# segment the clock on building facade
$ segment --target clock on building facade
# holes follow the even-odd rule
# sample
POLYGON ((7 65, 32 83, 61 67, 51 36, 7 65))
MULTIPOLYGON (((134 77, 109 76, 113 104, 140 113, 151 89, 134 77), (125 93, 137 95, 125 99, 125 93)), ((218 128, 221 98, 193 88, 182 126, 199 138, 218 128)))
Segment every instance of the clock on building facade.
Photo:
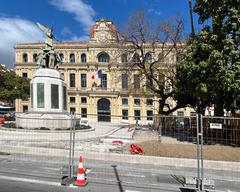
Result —
POLYGON ((91 28, 90 35, 91 42, 92 41, 99 42, 101 43, 105 42, 109 42, 116 41, 117 39, 117 35, 116 28, 112 21, 101 19, 102 20, 98 20, 95 25, 91 28))

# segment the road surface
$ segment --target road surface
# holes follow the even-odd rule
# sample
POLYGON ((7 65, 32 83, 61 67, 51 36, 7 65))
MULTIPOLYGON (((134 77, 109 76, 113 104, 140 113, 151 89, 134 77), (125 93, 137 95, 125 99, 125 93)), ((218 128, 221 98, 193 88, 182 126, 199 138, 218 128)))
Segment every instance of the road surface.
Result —
MULTIPOLYGON (((84 166, 88 171, 87 179, 88 183, 87 187, 82 187, 80 191, 97 192, 155 192, 159 191, 172 192, 179 191, 179 187, 181 187, 181 180, 176 179, 183 175, 194 175, 196 172, 192 169, 184 169, 168 167, 158 167, 150 165, 139 165, 129 163, 131 162, 121 163, 91 160, 85 159, 84 166)), ((0 155, 0 192, 25 192, 30 191, 35 192, 74 191, 79 191, 79 189, 71 188, 60 185, 62 175, 66 174, 67 158, 65 164, 55 159, 49 159, 49 161, 41 161, 37 156, 29 158, 32 161, 20 160, 20 158, 9 155, 0 155)), ((240 184, 239 175, 235 175, 231 172, 216 171, 206 170, 206 175, 210 175, 215 178, 215 186, 218 191, 235 192, 240 191, 240 184)))

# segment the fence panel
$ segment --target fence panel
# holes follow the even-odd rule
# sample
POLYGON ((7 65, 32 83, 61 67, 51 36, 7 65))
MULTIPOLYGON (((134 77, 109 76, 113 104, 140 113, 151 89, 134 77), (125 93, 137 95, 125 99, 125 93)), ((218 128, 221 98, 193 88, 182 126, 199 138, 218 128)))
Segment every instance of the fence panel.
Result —
MULTIPOLYGON (((59 128, 49 130, 48 125, 52 125, 55 127, 66 124, 67 119, 44 119, 45 125, 34 129, 28 129, 17 127, 13 124, 5 124, 0 129, 0 153, 9 155, 12 160, 41 161, 41 162, 52 161, 56 161, 64 165, 68 164, 70 145, 70 128, 75 129, 74 147, 75 153, 74 160, 76 164, 79 154, 83 154, 88 159, 102 160, 108 162, 118 162, 124 164, 127 162, 138 165, 147 172, 151 182, 155 185, 159 182, 159 175, 162 174, 188 178, 197 176, 197 170, 196 121, 196 117, 156 116, 152 117, 140 116, 105 116, 101 114, 100 119, 98 115, 85 114, 75 114, 71 127, 59 128), (140 149, 133 148, 131 144, 136 144, 140 149), (139 154, 142 148, 144 155, 139 154)), ((203 153, 204 159, 205 177, 215 180, 224 180, 233 181, 240 178, 240 118, 221 117, 203 117, 203 124, 204 142, 203 153)), ((25 119, 26 123, 38 125, 38 119, 30 118, 32 119, 25 119)), ((136 183, 141 183, 142 179, 136 178, 136 183)), ((137 172, 136 168, 132 167, 130 171, 137 172)), ((232 184, 228 183, 230 190, 232 184)))

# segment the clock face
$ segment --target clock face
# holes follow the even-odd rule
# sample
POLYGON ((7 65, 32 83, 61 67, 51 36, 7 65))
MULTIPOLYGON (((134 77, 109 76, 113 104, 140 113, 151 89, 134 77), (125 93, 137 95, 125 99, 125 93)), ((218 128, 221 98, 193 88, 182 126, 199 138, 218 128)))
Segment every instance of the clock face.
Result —
POLYGON ((106 35, 107 37, 106 33, 101 32, 99 35, 99 41, 103 42, 106 41, 106 35))

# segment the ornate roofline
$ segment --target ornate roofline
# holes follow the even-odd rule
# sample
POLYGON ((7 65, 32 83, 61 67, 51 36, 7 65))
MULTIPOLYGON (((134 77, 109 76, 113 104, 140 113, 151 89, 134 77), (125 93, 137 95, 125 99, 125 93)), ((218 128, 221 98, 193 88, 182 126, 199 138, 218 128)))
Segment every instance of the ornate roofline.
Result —
MULTIPOLYGON (((78 49, 105 48, 119 48, 117 49, 125 48, 132 45, 131 42, 123 43, 125 44, 119 43, 113 43, 109 44, 107 43, 105 44, 93 43, 89 41, 90 42, 54 42, 53 44, 55 47, 55 49, 78 49)), ((16 44, 14 45, 14 49, 39 49, 45 45, 43 42, 40 42, 36 43, 28 43, 16 44)), ((152 48, 152 44, 151 43, 147 43, 143 46, 145 46, 145 48, 152 48)), ((155 44, 155 48, 161 48, 162 46, 162 44, 158 43, 160 44, 155 44)), ((181 47, 185 47, 186 45, 186 43, 179 43, 178 46, 181 47)), ((166 43, 165 46, 165 48, 172 46, 172 43, 166 43)))

